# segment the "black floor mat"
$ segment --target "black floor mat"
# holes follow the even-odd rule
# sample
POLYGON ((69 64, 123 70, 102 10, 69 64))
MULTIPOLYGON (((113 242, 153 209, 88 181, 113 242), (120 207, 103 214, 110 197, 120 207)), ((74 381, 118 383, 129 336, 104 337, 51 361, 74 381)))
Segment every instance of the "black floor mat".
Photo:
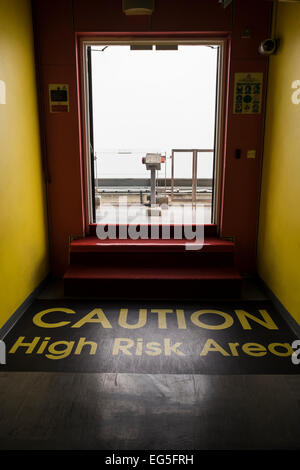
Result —
POLYGON ((119 373, 181 374, 299 374, 300 366, 292 363, 292 343, 297 338, 269 301, 219 301, 183 303, 149 301, 137 302, 114 302, 90 300, 36 300, 6 336, 4 340, 6 347, 6 365, 0 365, 0 371, 106 372, 119 373))

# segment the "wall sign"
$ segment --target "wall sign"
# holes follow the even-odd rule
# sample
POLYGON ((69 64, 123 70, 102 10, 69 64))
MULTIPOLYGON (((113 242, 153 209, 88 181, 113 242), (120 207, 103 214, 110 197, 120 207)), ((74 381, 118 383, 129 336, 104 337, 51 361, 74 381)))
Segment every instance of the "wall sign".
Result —
POLYGON ((260 114, 261 110, 262 92, 263 77, 263 73, 235 73, 234 92, 234 114, 260 114))
POLYGON ((69 88, 68 84, 49 84, 49 94, 50 112, 53 113, 69 112, 69 88))

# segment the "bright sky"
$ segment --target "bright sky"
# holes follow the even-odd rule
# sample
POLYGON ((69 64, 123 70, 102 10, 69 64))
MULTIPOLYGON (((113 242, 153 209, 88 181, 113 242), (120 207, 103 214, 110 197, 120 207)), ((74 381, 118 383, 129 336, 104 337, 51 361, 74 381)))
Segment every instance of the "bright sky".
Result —
MULTIPOLYGON (((149 174, 141 162, 141 157, 148 152, 159 152, 169 157, 172 148, 213 148, 214 144, 215 101, 216 87, 217 48, 202 46, 179 46, 178 51, 131 51, 129 46, 109 46, 102 52, 104 45, 92 46, 94 127, 94 144, 97 155, 97 178, 149 178, 149 174), (131 155, 117 153, 120 151, 132 151, 131 155)), ((175 177, 191 178, 191 156, 184 154, 177 154, 175 162, 175 177)), ((198 163, 198 177, 212 177, 213 154, 199 154, 198 163)), ((169 178, 171 168, 169 159, 167 159, 167 175, 169 178)), ((164 166, 161 171, 161 176, 166 175, 164 166)))

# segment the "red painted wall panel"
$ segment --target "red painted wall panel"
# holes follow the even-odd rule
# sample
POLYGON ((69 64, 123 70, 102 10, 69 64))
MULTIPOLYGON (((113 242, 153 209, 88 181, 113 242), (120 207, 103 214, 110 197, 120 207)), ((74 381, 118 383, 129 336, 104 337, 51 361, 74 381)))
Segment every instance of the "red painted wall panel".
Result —
POLYGON ((230 30, 232 17, 231 12, 231 8, 223 9, 215 0, 156 0, 155 5, 155 9, 150 22, 150 18, 146 16, 134 17, 124 15, 122 11, 122 0, 75 0, 74 7, 75 29, 80 32, 96 31, 149 31, 150 25, 153 31, 219 31, 230 30))
POLYGON ((262 150, 264 119, 264 113, 257 115, 245 115, 241 116, 233 114, 233 98, 234 76, 235 72, 263 72, 266 81, 267 66, 266 61, 259 58, 255 60, 232 60, 229 91, 229 102, 227 136, 227 144, 223 177, 223 194, 221 224, 221 231, 223 236, 234 236, 237 247, 237 259, 240 269, 244 272, 254 272, 256 260, 256 243, 259 199, 260 187, 260 172, 262 156, 262 150), (247 150, 256 150, 256 159, 247 159, 247 150), (240 159, 235 158, 235 149, 241 149, 242 155, 240 159))
POLYGON ((84 179, 82 175, 82 156, 79 127, 79 116, 76 62, 76 35, 109 32, 116 37, 118 33, 165 34, 175 32, 179 34, 198 32, 230 33, 231 47, 229 60, 230 74, 227 116, 226 145, 224 152, 223 174, 221 192, 223 199, 221 209, 220 226, 221 236, 235 236, 237 247, 237 261, 242 272, 253 272, 255 268, 256 235, 257 225, 264 114, 252 116, 236 116, 232 114, 234 73, 263 71, 266 79, 267 59, 258 54, 258 44, 269 35, 272 2, 265 0, 236 0, 233 7, 223 9, 217 0, 156 0, 154 13, 151 20, 147 17, 126 17, 122 12, 122 0, 33 0, 38 54, 44 109, 44 130, 46 137, 47 157, 50 179, 48 186, 53 269, 54 274, 61 275, 68 264, 68 236, 79 236, 84 234, 84 179), (48 83, 68 83, 70 88, 70 113, 55 116, 49 113, 48 83), (246 151, 254 148, 258 154, 255 160, 247 160, 246 151), (242 148, 242 158, 238 160, 234 156, 236 148, 242 148), (241 38, 245 29, 250 29, 251 37, 246 39, 241 38))
POLYGON ((74 34, 73 21, 73 4, 72 0, 33 0, 34 10, 34 14, 36 22, 37 35, 36 40, 39 51, 39 63, 43 65, 45 64, 58 65, 73 65, 75 61, 74 34))
POLYGON ((72 65, 42 65, 43 89, 46 116, 45 123, 45 128, 47 151, 47 164, 49 177, 48 188, 48 195, 50 219, 50 230, 52 249, 52 259, 55 272, 63 272, 67 262, 69 235, 82 235, 84 231, 84 225, 82 195, 83 189, 82 185, 80 152, 79 125, 77 117, 76 66, 72 65), (70 88, 70 112, 49 114, 48 83, 68 83, 70 88))

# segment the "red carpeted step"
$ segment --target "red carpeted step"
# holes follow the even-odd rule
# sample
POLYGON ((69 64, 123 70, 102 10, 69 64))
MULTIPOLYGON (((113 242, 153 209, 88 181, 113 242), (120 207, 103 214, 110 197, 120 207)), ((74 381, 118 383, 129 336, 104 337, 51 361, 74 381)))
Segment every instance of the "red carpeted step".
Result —
POLYGON ((93 253, 102 252, 167 252, 171 251, 173 252, 192 251, 196 253, 199 252, 230 252, 234 251, 234 242, 222 240, 216 237, 209 237, 204 239, 202 247, 202 242, 197 240, 177 239, 160 239, 156 240, 150 239, 139 239, 135 240, 131 239, 109 239, 101 240, 95 236, 91 236, 74 240, 70 243, 70 252, 91 252, 93 253))
POLYGON ((112 297, 145 298, 149 297, 158 298, 196 298, 213 296, 226 298, 239 296, 241 285, 241 277, 234 267, 182 267, 175 270, 167 266, 148 267, 136 266, 108 266, 104 269, 97 266, 70 265, 64 277, 65 296, 91 296, 108 298, 112 297))
POLYGON ((214 237, 205 238, 203 245, 194 240, 189 241, 185 240, 140 240, 100 240, 96 237, 88 237, 72 241, 70 247, 70 264, 94 265, 103 266, 130 265, 150 267, 151 266, 166 265, 171 267, 184 266, 210 265, 214 266, 219 265, 232 265, 234 261, 234 243, 214 237), (195 249, 187 249, 187 243, 189 248, 195 249))
POLYGON ((150 267, 151 266, 166 265, 170 267, 184 266, 213 265, 232 265, 234 261, 234 243, 229 241, 225 241, 215 237, 210 237, 205 239, 203 245, 194 240, 188 241, 183 239, 177 240, 172 239, 168 240, 159 240, 143 239, 133 240, 129 239, 123 240, 100 240, 96 237, 89 237, 73 240, 70 246, 70 264, 94 265, 103 266, 130 265, 150 267))
POLYGON ((98 252, 70 252, 70 265, 93 265, 105 268, 107 266, 127 266, 129 265, 143 267, 147 267, 168 266, 173 269, 185 266, 189 267, 196 266, 232 266, 234 263, 234 252, 193 252, 189 251, 173 252, 138 252, 98 252))
POLYGON ((242 279, 234 267, 215 267, 202 269, 202 267, 182 268, 175 271, 167 266, 150 267, 146 268, 141 266, 137 267, 130 266, 106 267, 105 270, 96 266, 74 265, 75 266, 70 266, 65 274, 64 279, 85 279, 120 279, 140 279, 151 280, 156 279, 160 280, 165 279, 188 279, 186 280, 197 279, 199 280, 204 279, 242 279))
MULTIPOLYGON (((176 239, 173 235, 178 234, 175 226, 171 227, 171 237, 167 239, 163 238, 164 233, 161 226, 155 228, 158 239, 151 238, 149 226, 147 226, 149 238, 135 240, 129 237, 125 239, 120 238, 100 240, 96 235, 96 224, 92 228, 94 235, 72 241, 70 245, 70 265, 64 277, 65 294, 69 296, 118 297, 137 298, 168 298, 239 297, 241 285, 241 278, 234 266, 235 246, 233 242, 220 239, 216 236, 217 230, 216 225, 206 225, 204 229, 205 235, 203 245, 199 245, 198 240, 176 239), (187 244, 191 247, 198 249, 187 249, 187 244)), ((120 226, 117 226, 116 237, 120 236, 120 226)))

